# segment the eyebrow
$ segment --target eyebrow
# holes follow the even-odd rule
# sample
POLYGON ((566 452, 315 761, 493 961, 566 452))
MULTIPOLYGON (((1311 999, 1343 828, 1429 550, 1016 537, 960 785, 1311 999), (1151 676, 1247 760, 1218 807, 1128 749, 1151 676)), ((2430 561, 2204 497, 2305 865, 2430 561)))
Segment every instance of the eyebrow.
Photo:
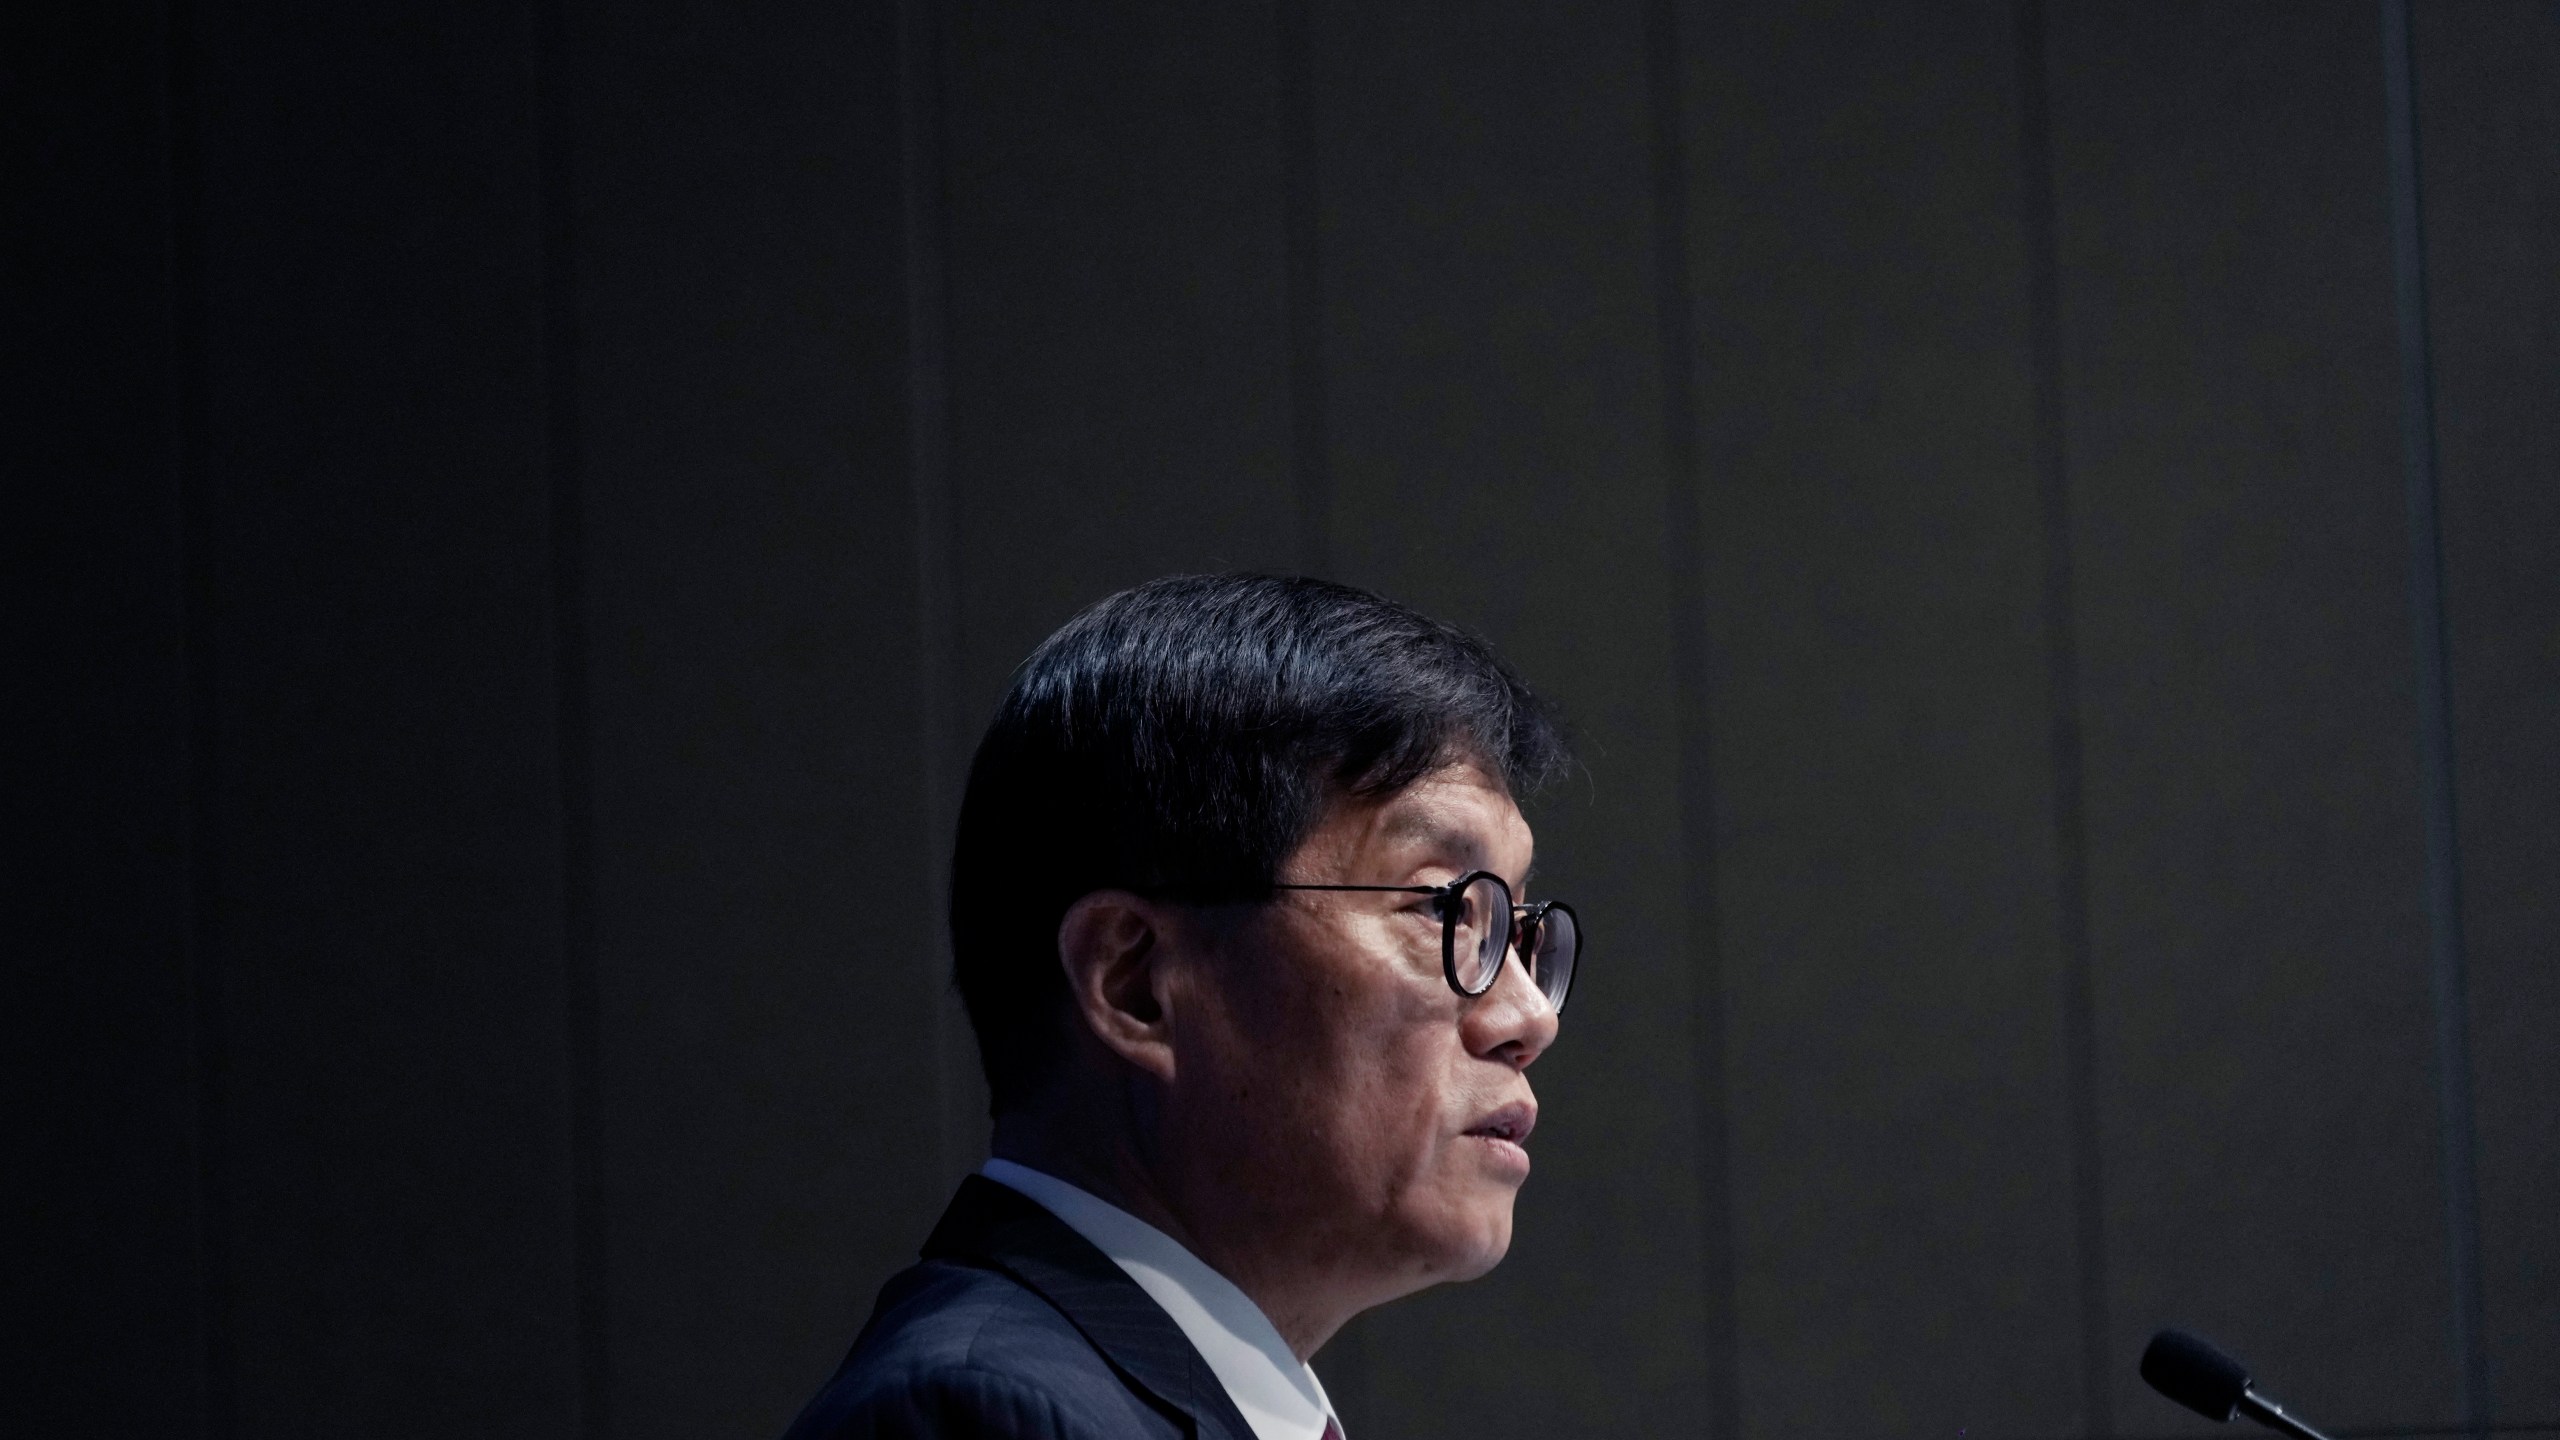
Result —
MULTIPOLYGON (((1461 829, 1445 824, 1427 813, 1408 811, 1389 820, 1383 828, 1383 835, 1392 840, 1418 839, 1452 853, 1463 856, 1480 868, 1486 859, 1475 838, 1461 829)), ((1539 872, 1535 855, 1523 874, 1521 882, 1523 893, 1539 872)))
POLYGON ((1390 819, 1383 828, 1385 838, 1397 841, 1419 839, 1444 849, 1472 856, 1477 855, 1479 850, 1472 837, 1460 829, 1445 823, 1429 813, 1408 810, 1390 819))

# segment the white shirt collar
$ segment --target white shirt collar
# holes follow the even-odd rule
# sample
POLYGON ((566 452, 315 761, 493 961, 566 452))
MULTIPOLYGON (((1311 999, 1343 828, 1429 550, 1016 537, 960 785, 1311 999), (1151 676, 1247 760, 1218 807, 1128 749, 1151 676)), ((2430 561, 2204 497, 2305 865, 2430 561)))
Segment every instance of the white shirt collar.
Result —
POLYGON ((988 1160, 979 1173, 1034 1200, 1109 1257, 1168 1313, 1206 1362, 1259 1440, 1321 1440, 1333 1409, 1312 1369, 1294 1356, 1264 1313, 1242 1290, 1159 1229, 1071 1184, 1006 1159, 988 1160))

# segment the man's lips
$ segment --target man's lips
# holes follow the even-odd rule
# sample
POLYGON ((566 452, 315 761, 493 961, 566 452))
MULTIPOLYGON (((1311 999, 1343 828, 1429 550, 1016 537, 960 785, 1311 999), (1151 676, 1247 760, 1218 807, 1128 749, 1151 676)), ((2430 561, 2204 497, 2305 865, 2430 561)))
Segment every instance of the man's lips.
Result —
POLYGON ((1464 1134, 1505 1141, 1515 1144, 1523 1143, 1534 1128, 1537 1117, 1536 1106, 1527 1102, 1515 1102, 1495 1110, 1468 1127, 1464 1134))

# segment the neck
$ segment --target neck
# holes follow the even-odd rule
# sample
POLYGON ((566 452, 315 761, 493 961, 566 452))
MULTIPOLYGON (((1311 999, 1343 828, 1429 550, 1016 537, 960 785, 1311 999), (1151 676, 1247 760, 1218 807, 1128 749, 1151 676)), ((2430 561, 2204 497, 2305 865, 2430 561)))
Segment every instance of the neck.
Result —
POLYGON ((1288 1285, 1257 1262, 1256 1248, 1237 1244, 1213 1223, 1196 1223, 1172 1197, 1181 1191, 1147 1161, 1144 1147, 1129 1133, 1096 1134, 1091 1126, 1053 1124, 1053 1117, 1015 1112, 996 1120, 992 1155, 1041 1172, 1082 1189, 1158 1229, 1241 1289, 1271 1322, 1298 1361, 1307 1362, 1351 1316, 1349 1312, 1334 1314, 1303 1286, 1288 1285))

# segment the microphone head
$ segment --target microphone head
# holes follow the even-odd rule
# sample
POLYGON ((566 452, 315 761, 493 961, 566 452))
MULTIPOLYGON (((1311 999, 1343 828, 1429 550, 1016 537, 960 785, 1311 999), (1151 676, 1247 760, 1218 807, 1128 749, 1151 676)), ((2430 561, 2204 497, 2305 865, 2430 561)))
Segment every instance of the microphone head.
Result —
POLYGON ((2141 1377, 2162 1395, 2218 1423, 2231 1421, 2251 1382, 2244 1366, 2203 1339, 2176 1329, 2163 1329, 2153 1336, 2138 1365, 2141 1377))

